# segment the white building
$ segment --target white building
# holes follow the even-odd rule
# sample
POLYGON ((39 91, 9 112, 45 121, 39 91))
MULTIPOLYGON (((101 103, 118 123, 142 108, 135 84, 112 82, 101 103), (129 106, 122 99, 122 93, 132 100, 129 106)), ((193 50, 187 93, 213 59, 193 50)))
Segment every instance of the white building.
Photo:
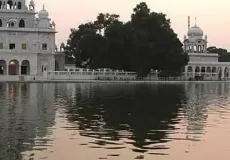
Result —
POLYGON ((31 0, 28 8, 25 0, 0 0, 0 75, 29 75, 44 76, 45 71, 64 70, 64 54, 57 52, 57 48, 55 44, 55 36, 56 32, 55 27, 55 23, 49 18, 49 14, 46 10, 44 6, 42 10, 38 14, 35 10, 35 4, 33 0, 31 0))
POLYGON ((212 80, 225 79, 229 79, 230 77, 229 71, 230 67, 230 62, 218 62, 218 54, 214 53, 208 53, 207 50, 207 45, 208 41, 207 39, 207 35, 204 36, 203 30, 195 24, 193 27, 190 27, 190 18, 189 16, 188 23, 188 31, 187 36, 184 36, 184 50, 188 53, 189 57, 189 61, 187 66, 185 68, 185 75, 186 79, 195 79, 212 80))

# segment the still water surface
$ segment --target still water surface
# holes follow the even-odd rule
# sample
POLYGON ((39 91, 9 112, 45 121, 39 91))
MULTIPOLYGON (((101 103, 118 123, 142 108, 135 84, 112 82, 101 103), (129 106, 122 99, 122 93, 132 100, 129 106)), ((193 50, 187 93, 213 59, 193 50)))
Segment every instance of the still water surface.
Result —
POLYGON ((15 83, 0 83, 0 160, 38 160, 42 159, 53 160, 88 160, 107 159, 122 160, 141 159, 150 160, 154 159, 161 160, 176 160, 180 159, 193 160, 203 160, 205 159, 214 160, 218 159, 225 160, 230 160, 230 84, 225 83, 177 84, 82 84, 78 83, 74 84, 57 83, 39 84, 33 83, 29 84, 15 83))

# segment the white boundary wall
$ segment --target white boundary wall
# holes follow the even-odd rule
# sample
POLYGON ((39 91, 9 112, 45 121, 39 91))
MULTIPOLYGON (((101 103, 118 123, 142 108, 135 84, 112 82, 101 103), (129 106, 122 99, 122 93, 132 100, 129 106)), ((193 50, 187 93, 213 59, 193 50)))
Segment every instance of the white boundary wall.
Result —
POLYGON ((72 72, 64 71, 50 71, 49 73, 48 71, 47 79, 50 80, 135 80, 137 75, 136 74, 135 72, 122 72, 110 71, 106 72, 94 71, 76 71, 72 72))

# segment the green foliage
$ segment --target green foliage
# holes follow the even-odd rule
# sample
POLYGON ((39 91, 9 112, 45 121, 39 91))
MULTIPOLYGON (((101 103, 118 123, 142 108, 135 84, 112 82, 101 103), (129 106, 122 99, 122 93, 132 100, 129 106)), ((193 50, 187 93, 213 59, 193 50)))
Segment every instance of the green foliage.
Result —
POLYGON ((219 62, 230 62, 230 53, 228 52, 224 53, 219 54, 219 62))
POLYGON ((207 50, 208 53, 216 53, 220 54, 227 53, 227 50, 222 48, 218 48, 214 46, 210 46, 212 47, 208 47, 207 50))
POLYGON ((142 2, 135 7, 130 21, 125 23, 120 21, 118 15, 105 13, 107 14, 100 13, 95 21, 81 25, 76 29, 72 29, 65 49, 67 55, 75 57, 76 65, 82 68, 82 62, 86 62, 84 66, 91 68, 99 68, 101 67, 106 68, 127 70, 132 71, 136 71, 140 77, 144 77, 149 73, 151 69, 156 69, 166 73, 167 76, 175 75, 179 75, 182 68, 188 63, 188 54, 183 53, 182 44, 177 37, 170 25, 170 20, 165 17, 167 16, 161 13, 151 12, 146 3, 142 2))
POLYGON ((215 53, 219 54, 219 56, 218 61, 221 62, 230 62, 230 54, 227 50, 222 48, 218 48, 214 46, 209 47, 207 49, 208 53, 215 53))

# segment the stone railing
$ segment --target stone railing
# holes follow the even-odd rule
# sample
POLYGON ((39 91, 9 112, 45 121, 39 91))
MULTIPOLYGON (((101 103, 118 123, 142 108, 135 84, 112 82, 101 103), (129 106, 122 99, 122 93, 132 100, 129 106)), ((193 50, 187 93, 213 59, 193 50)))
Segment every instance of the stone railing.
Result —
POLYGON ((132 80, 136 79, 137 74, 134 72, 122 72, 110 71, 106 72, 94 71, 49 71, 47 77, 48 79, 59 80, 57 79, 68 80, 81 80, 85 79, 90 80, 101 80, 99 79, 111 80, 109 79, 115 80, 132 79, 132 80))

